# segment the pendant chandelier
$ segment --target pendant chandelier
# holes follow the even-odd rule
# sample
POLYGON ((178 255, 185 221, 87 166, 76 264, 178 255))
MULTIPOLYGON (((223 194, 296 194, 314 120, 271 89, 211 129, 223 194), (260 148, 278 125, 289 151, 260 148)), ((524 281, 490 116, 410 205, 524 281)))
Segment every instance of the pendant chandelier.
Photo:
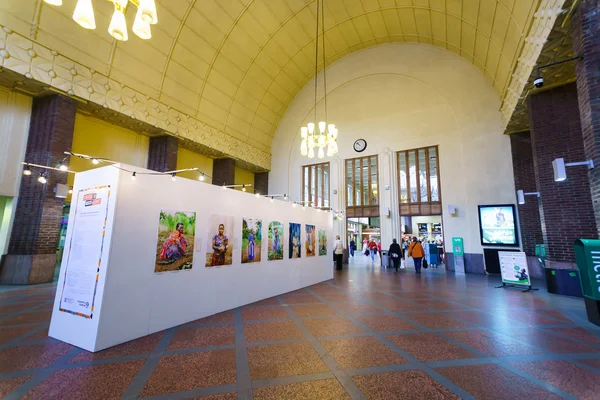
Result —
POLYGON ((315 37, 315 73, 314 104, 314 122, 310 122, 305 126, 301 127, 301 137, 302 139, 300 151, 302 156, 306 156, 311 159, 315 157, 315 149, 317 152, 317 156, 320 160, 325 157, 325 148, 327 148, 327 156, 331 157, 338 152, 337 140, 338 131, 334 124, 328 124, 327 119, 327 93, 326 70, 326 65, 324 19, 324 0, 317 0, 316 36, 315 37), (322 43, 323 73, 324 115, 325 119, 317 123, 317 118, 318 70, 319 46, 319 36, 321 37, 322 43), (321 23, 321 35, 319 35, 319 19, 321 23))
MULTIPOLYGON (((136 16, 132 28, 133 33, 142 39, 151 39, 151 30, 150 25, 158 22, 156 10, 156 6, 154 0, 107 0, 114 4, 114 11, 108 29, 109 34, 119 41, 128 41, 128 31, 125 16, 125 12, 129 3, 137 7, 136 16)), ((73 19, 81 26, 86 29, 95 29, 96 27, 94 12, 92 4, 92 0, 78 0, 73 15, 73 19)), ((47 3, 54 6, 62 6, 62 0, 43 0, 47 3)))

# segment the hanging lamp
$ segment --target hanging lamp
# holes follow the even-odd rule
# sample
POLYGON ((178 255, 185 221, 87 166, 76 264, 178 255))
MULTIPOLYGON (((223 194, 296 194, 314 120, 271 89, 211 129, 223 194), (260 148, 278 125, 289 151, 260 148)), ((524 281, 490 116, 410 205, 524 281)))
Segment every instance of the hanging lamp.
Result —
POLYGON ((305 126, 301 127, 301 143, 300 152, 302 156, 306 156, 310 159, 315 158, 315 150, 318 158, 331 157, 338 152, 337 139, 338 131, 335 125, 327 122, 328 117, 327 112, 327 91, 326 68, 325 38, 324 21, 324 0, 317 0, 316 32, 315 41, 315 72, 314 103, 314 122, 310 122, 305 126), (318 70, 319 48, 319 37, 320 35, 322 40, 323 74, 324 112, 325 119, 317 122, 318 90, 318 70), (321 34, 319 34, 319 21, 321 26, 321 34))

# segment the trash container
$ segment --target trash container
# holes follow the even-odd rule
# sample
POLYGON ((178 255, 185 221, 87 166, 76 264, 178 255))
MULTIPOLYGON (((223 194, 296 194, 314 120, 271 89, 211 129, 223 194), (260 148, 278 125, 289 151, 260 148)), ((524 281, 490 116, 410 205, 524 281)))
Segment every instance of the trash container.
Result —
POLYGON ((600 326, 600 240, 586 239, 580 239, 576 241, 574 246, 576 259, 579 270, 579 274, 582 291, 584 298, 589 321, 600 326))
POLYGON ((382 250, 381 253, 381 266, 385 267, 389 267, 390 265, 390 261, 388 253, 388 250, 382 250))

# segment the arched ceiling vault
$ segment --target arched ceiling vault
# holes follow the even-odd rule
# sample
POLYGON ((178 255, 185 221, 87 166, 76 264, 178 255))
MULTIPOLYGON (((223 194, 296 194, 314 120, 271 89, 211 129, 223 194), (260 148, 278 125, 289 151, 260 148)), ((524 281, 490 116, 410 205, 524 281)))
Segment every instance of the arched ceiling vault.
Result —
MULTIPOLYGON (((63 0, 63 7, 52 7, 40 0, 5 0, 0 7, 0 23, 35 41, 128 87, 209 125, 255 148, 270 154, 272 140, 279 122, 293 98, 314 77, 314 52, 316 0, 156 0, 160 23, 153 26, 153 38, 144 42, 131 33, 128 42, 115 42, 106 32, 113 6, 107 1, 94 1, 97 29, 92 31, 83 30, 70 19, 77 0, 63 0)), ((534 20, 534 15, 541 5, 555 0, 325 0, 325 37, 328 64, 354 52, 374 45, 393 42, 412 42, 434 45, 455 53, 472 63, 487 77, 500 96, 504 98, 534 20)), ((133 21, 135 9, 127 10, 128 24, 133 21)))

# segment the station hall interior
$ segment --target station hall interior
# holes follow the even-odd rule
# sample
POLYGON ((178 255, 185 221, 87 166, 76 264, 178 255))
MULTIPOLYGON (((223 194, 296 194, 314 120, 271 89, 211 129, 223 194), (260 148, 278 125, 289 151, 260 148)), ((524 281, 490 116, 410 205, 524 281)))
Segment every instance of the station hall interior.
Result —
POLYGON ((600 0, 2 0, 0 8, 0 399, 325 399, 599 399, 600 386, 600 0))

